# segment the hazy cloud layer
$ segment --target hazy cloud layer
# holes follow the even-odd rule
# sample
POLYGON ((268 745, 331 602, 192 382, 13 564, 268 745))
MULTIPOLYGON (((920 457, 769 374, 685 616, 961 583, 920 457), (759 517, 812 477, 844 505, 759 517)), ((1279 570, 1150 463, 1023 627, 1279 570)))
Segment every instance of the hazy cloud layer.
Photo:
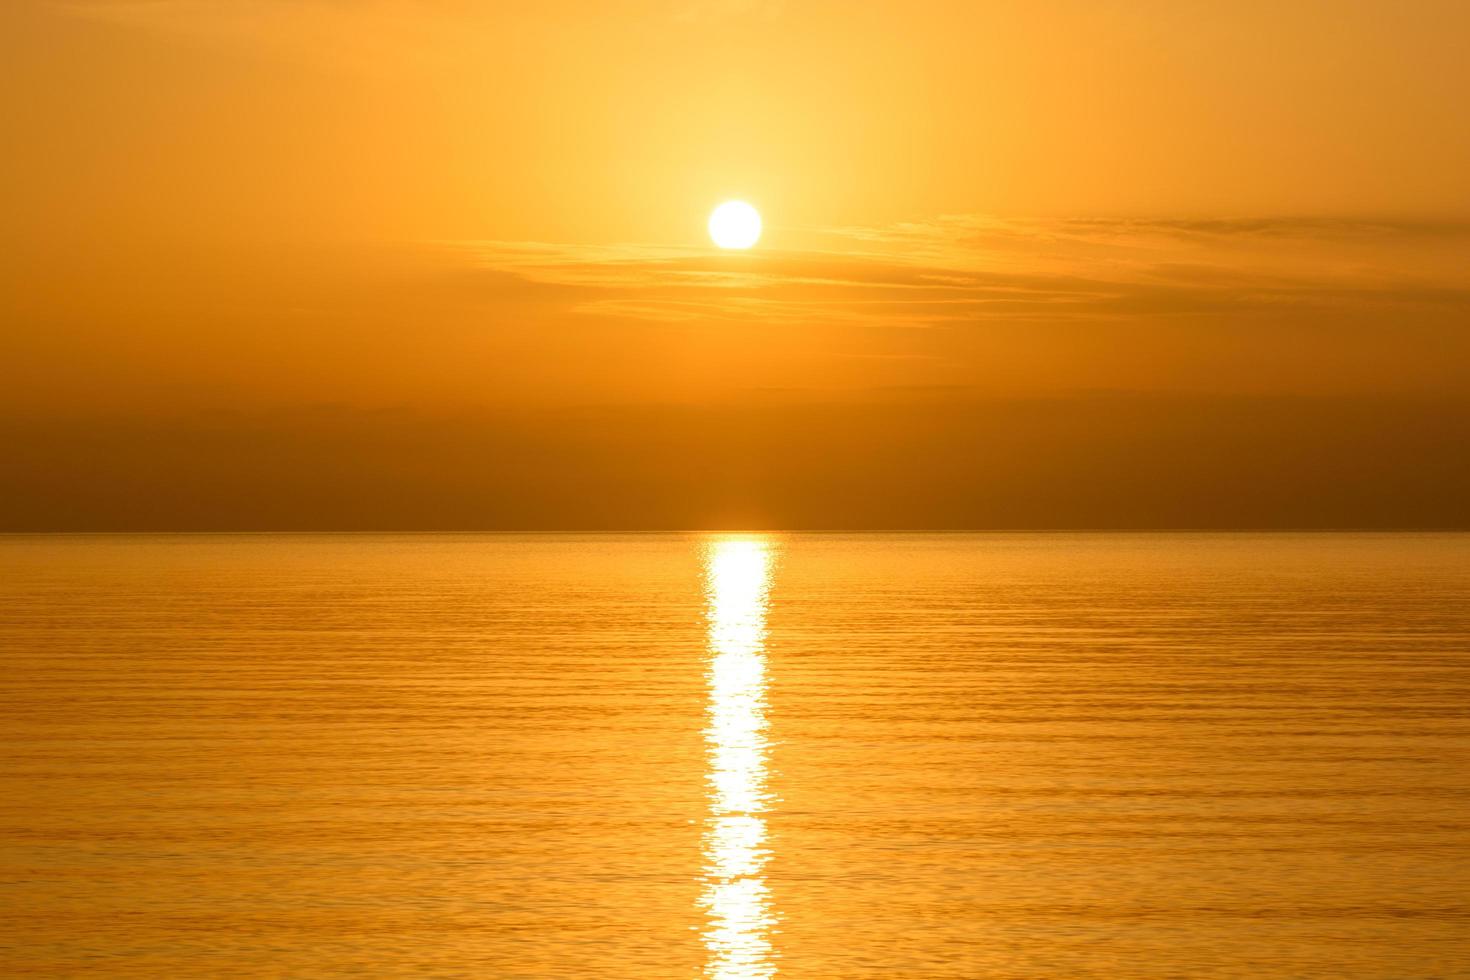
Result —
POLYGON ((1101 396, 1058 399, 994 399, 945 390, 924 401, 854 404, 610 407, 452 415, 324 408, 79 423, 40 419, 0 423, 10 465, 0 467, 0 530, 91 529, 427 530, 798 528, 1470 527, 1470 415, 1463 400, 1242 398, 1101 396))

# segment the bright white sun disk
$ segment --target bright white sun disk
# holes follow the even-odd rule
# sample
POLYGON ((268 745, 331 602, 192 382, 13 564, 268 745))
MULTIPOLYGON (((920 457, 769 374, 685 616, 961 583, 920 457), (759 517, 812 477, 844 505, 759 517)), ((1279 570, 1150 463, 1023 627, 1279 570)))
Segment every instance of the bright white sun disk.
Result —
POLYGON ((754 207, 744 201, 728 201, 718 206, 710 215, 708 226, 710 237, 718 247, 729 249, 748 249, 760 238, 762 228, 761 216, 754 207))

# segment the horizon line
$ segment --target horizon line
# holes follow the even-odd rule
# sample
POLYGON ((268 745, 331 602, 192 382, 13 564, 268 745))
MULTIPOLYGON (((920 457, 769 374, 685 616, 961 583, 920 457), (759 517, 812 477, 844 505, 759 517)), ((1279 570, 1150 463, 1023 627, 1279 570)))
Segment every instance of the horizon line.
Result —
POLYGON ((371 535, 398 534, 439 535, 645 535, 914 534, 1158 534, 1321 533, 1372 533, 1395 534, 1420 533, 1470 533, 1470 526, 1393 526, 1287 527, 1265 526, 1213 527, 1163 527, 1128 526, 1124 527, 1043 527, 863 528, 741 528, 719 529, 663 528, 596 529, 576 528, 554 529, 433 529, 392 528, 384 529, 238 529, 224 528, 202 529, 74 529, 0 530, 0 536, 126 535, 371 535))

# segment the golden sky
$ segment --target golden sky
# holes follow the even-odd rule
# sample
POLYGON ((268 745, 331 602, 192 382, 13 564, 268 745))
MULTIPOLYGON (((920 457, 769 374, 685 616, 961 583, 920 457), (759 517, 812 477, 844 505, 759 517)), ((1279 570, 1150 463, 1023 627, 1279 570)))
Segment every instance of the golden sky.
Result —
POLYGON ((0 7, 5 206, 0 225, 0 421, 13 452, 0 474, 0 527, 453 527, 1466 525, 1470 364, 1469 5, 1459 2, 791 2, 708 0, 510 4, 444 0, 22 0, 0 7), (714 250, 703 228, 711 207, 732 197, 757 205, 767 231, 749 253, 714 250))

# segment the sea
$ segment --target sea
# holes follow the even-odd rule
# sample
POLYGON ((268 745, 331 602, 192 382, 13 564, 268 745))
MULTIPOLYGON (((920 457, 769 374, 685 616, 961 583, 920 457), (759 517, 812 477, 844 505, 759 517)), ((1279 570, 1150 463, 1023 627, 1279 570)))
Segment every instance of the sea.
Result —
POLYGON ((1470 977, 1470 535, 1447 533, 752 533, 746 534, 209 534, 0 536, 0 974, 17 977, 922 978, 1470 977))

